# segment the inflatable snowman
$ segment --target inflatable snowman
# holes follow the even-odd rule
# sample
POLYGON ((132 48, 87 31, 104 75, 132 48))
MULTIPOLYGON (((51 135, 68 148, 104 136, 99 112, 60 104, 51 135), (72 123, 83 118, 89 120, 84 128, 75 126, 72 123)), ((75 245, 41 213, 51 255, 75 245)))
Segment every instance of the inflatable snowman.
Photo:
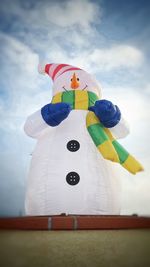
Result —
POLYGON ((101 94, 98 83, 86 72, 76 67, 65 64, 48 64, 39 68, 41 73, 47 73, 52 79, 54 83, 52 101, 27 118, 24 128, 27 135, 37 139, 36 147, 33 153, 32 158, 27 185, 25 207, 27 215, 54 215, 63 213, 70 214, 119 214, 120 210, 120 184, 118 178, 115 174, 113 161, 119 163, 130 172, 135 173, 142 170, 142 166, 118 143, 116 139, 125 137, 129 132, 128 127, 121 115, 119 108, 111 102, 106 100, 100 100, 101 94))

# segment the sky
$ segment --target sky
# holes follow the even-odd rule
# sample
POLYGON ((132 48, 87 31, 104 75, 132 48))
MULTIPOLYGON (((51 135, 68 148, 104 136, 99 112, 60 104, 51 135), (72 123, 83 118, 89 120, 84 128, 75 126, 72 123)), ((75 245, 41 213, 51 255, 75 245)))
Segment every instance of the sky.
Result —
POLYGON ((24 1, 18 0, 6 0, 0 2, 0 42, 1 46, 0 61, 0 184, 0 216, 24 216, 24 200, 27 176, 32 152, 35 146, 35 141, 24 134, 23 127, 27 116, 39 109, 51 100, 51 91, 52 83, 48 76, 40 75, 37 70, 38 63, 67 63, 84 69, 93 74, 101 85, 103 98, 107 99, 118 105, 130 126, 130 134, 120 142, 143 164, 145 171, 134 176, 118 166, 119 173, 122 184, 122 207, 121 214, 129 214, 150 215, 150 128, 150 112, 149 108, 150 98, 150 80, 149 75, 150 63, 150 2, 145 0, 102 0, 98 1, 84 0, 41 1, 28 0, 24 1))

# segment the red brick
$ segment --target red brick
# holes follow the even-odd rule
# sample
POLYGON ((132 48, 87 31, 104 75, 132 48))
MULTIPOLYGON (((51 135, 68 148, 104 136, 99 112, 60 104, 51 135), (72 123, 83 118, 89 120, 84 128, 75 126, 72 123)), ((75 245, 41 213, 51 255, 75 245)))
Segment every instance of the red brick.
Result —
POLYGON ((32 216, 34 217, 30 217, 12 218, 1 218, 0 221, 0 229, 9 229, 26 230, 47 230, 48 228, 48 218, 46 217, 36 217, 32 216))
POLYGON ((101 229, 127 229, 146 228, 150 228, 150 218, 148 217, 125 216, 101 216, 97 215, 81 216, 69 216, 61 215, 59 216, 35 216, 12 218, 0 218, 0 229, 7 229, 30 230, 71 230, 80 229, 78 230, 96 229, 100 230, 101 229))
POLYGON ((83 216, 78 216, 77 219, 78 228, 79 230, 90 229, 126 229, 145 228, 150 228, 150 218, 139 217, 125 216, 83 216))
POLYGON ((52 217, 52 230, 73 230, 74 228, 74 222, 73 217, 67 216, 56 216, 52 217))

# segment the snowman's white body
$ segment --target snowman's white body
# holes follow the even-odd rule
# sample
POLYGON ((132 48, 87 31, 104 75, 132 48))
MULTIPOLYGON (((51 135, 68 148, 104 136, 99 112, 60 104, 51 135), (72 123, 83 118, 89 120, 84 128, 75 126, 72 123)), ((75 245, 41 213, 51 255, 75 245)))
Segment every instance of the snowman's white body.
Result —
MULTIPOLYGON (((88 111, 82 110, 72 110, 67 119, 66 119, 59 125, 55 127, 51 127, 45 123, 39 110, 28 118, 25 125, 25 132, 30 136, 37 138, 37 144, 32 156, 32 160, 30 168, 27 186, 25 207, 26 205, 26 214, 31 215, 62 214, 60 213, 73 214, 119 214, 120 210, 120 185, 119 178, 114 172, 114 164, 107 160, 104 160, 94 144, 86 128, 86 115, 88 111), (70 185, 66 180, 66 175, 71 172, 76 172, 80 177, 79 182, 75 185, 70 185), (71 140, 75 140, 79 142, 80 148, 74 152, 68 150, 67 143, 71 140)), ((127 135, 128 131, 127 127, 123 119, 122 119, 117 126, 113 127, 112 130, 116 137, 123 137, 127 135)))

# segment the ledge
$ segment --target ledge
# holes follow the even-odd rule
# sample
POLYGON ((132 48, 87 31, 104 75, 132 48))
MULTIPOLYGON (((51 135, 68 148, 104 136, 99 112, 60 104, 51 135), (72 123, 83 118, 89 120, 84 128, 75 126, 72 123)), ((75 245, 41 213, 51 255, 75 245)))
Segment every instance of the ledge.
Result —
POLYGON ((4 218, 0 218, 0 230, 4 229, 9 230, 7 229, 14 230, 12 229, 21 230, 91 230, 124 229, 135 229, 150 228, 150 217, 127 216, 111 216, 89 215, 57 215, 49 216, 32 216, 18 217, 4 218))

